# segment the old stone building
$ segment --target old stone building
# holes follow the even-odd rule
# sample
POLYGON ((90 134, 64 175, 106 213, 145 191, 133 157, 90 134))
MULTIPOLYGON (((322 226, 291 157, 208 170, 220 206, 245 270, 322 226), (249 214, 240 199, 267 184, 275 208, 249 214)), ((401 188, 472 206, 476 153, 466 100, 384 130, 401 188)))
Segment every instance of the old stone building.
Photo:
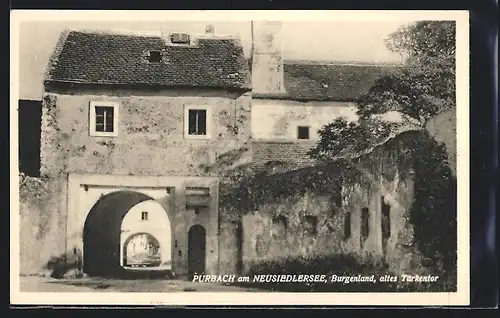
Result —
POLYGON ((220 154, 245 147, 250 137, 250 82, 248 66, 239 40, 228 38, 193 38, 180 33, 166 38, 68 31, 63 34, 51 60, 45 81, 41 135, 41 175, 49 180, 51 193, 39 209, 55 222, 45 240, 53 241, 47 251, 41 246, 40 261, 52 254, 83 254, 83 271, 97 275, 107 275, 123 268, 123 260, 119 257, 126 248, 123 244, 129 236, 142 232, 155 233, 164 228, 156 238, 160 243, 161 267, 183 275, 189 270, 211 273, 218 272, 218 178, 203 171, 203 165, 211 165, 220 154), (133 228, 123 228, 130 215, 134 215, 137 222, 133 228))
MULTIPOLYGON (((384 143, 374 153, 365 169, 371 179, 368 185, 353 182, 319 193, 307 190, 266 198, 250 211, 245 211, 234 201, 224 200, 221 188, 233 171, 240 169, 268 170, 270 179, 300 182, 304 171, 316 173, 315 164, 306 154, 318 139, 317 130, 340 115, 356 121, 354 101, 378 78, 390 70, 389 66, 283 60, 279 22, 255 24, 252 60, 249 65, 238 38, 179 34, 144 36, 97 32, 67 31, 62 34, 48 67, 42 104, 40 143, 40 174, 35 187, 21 192, 21 274, 39 273, 48 263, 60 262, 90 275, 113 276, 140 271, 166 271, 181 275, 204 272, 209 274, 241 272, 260 260, 333 253, 371 254, 399 261, 410 246, 406 216, 412 201, 411 169, 398 172, 384 143), (382 167, 373 163, 374 158, 388 162, 382 167)), ((393 270, 398 271, 401 263, 396 261, 393 270)), ((395 139, 393 147, 404 147, 395 139)))

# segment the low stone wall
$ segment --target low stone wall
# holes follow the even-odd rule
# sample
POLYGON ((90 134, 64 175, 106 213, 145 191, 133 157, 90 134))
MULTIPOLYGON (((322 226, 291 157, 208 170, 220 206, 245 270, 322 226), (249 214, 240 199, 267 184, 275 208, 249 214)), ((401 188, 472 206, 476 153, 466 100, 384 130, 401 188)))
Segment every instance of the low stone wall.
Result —
POLYGON ((64 192, 64 183, 58 179, 54 180, 50 180, 43 178, 37 178, 27 177, 21 174, 20 180, 19 214, 20 242, 20 275, 32 275, 49 274, 52 272, 50 268, 57 259, 63 260, 65 256, 65 216, 58 213, 58 201, 62 199, 56 195, 59 191, 64 192))

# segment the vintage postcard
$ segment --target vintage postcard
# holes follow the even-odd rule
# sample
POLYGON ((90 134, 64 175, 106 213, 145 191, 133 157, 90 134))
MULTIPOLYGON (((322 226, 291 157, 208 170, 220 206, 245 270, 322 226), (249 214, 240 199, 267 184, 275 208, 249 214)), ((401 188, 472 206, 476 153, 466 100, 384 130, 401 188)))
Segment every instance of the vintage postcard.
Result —
POLYGON ((463 305, 469 304, 469 24, 467 11, 11 11, 11 304, 186 305, 463 305))

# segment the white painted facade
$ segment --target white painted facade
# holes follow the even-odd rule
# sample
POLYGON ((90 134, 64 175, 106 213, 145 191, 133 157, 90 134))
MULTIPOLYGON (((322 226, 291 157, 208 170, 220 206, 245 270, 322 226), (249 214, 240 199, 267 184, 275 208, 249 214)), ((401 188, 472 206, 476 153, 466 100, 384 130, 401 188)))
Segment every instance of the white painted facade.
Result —
MULTIPOLYGON (((83 251, 83 232, 85 221, 91 209, 101 196, 117 191, 126 190, 138 192, 149 196, 157 205, 149 205, 148 211, 155 210, 154 215, 148 213, 148 218, 155 223, 169 224, 169 229, 154 227, 153 231, 163 231, 162 235, 152 234, 166 248, 162 253, 162 261, 168 262, 169 256, 172 269, 182 274, 187 268, 187 254, 188 240, 187 233, 190 227, 194 224, 202 223, 200 218, 207 219, 203 225, 206 230, 206 274, 216 274, 218 270, 218 262, 219 250, 217 233, 218 221, 218 214, 209 211, 218 211, 218 178, 210 177, 160 176, 140 176, 77 174, 71 173, 68 177, 67 199, 68 213, 66 220, 66 247, 67 253, 72 254, 74 250, 83 251), (213 198, 201 214, 192 220, 187 215, 192 211, 187 211, 186 207, 185 188, 194 186, 210 188, 213 198), (168 188, 177 189, 173 195, 168 193, 168 188), (176 204, 175 213, 171 205, 172 201, 176 204), (161 216, 160 207, 162 212, 167 216, 161 216), (166 249, 171 248, 170 254, 166 249), (168 239, 170 243, 166 243, 168 239)), ((135 214, 132 210, 138 209, 139 216, 144 211, 140 203, 131 208, 130 218, 133 219, 135 214)), ((136 225, 126 225, 134 222, 125 221, 125 229, 136 225)), ((126 214, 125 219, 129 216, 130 211, 126 214)))
MULTIPOLYGON (((154 200, 148 200, 137 204, 129 210, 122 221, 120 241, 120 265, 124 266, 123 261, 126 241, 133 236, 142 233, 147 233, 153 236, 158 242, 160 246, 160 251, 161 265, 162 269, 171 270, 172 252, 172 242, 171 223, 168 215, 161 204, 154 200), (146 213, 146 219, 143 218, 143 213, 146 213)), ((144 237, 138 236, 138 242, 130 241, 127 248, 135 249, 128 252, 138 253, 140 248, 146 252, 148 252, 147 242, 142 242, 144 237)), ((128 256, 131 254, 127 252, 128 256)))
POLYGON ((298 126, 309 126, 309 141, 315 141, 319 139, 317 131, 325 125, 330 124, 335 118, 344 117, 351 122, 357 120, 355 103, 341 102, 325 102, 321 101, 307 102, 303 102, 284 100, 260 99, 252 99, 252 106, 251 120, 252 138, 255 140, 268 140, 299 141, 298 136, 298 126))

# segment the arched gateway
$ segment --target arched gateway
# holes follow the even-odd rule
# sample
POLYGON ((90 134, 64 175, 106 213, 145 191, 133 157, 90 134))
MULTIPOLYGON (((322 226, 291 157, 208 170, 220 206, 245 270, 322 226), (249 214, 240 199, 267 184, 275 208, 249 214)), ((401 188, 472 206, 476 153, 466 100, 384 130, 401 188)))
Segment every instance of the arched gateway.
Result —
POLYGON ((83 271, 90 276, 121 277, 138 270, 170 269, 171 251, 171 225, 167 213, 159 203, 143 193, 125 190, 110 193, 100 198, 94 205, 86 218, 83 234, 83 271))

